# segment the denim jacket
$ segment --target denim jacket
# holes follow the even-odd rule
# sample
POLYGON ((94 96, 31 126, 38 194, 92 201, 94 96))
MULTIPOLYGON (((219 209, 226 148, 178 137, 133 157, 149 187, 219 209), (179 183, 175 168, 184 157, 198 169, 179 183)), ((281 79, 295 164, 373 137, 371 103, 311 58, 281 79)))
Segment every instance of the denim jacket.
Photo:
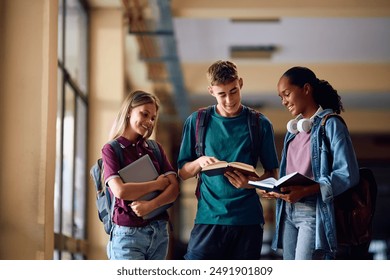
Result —
MULTIPOLYGON (((319 253, 325 258, 333 258, 337 248, 337 244, 335 222, 333 206, 333 198, 350 188, 358 183, 359 179, 359 169, 355 153, 347 127, 337 118, 329 118, 326 123, 325 128, 325 132, 328 142, 324 142, 321 127, 321 121, 324 116, 332 112, 332 109, 326 109, 315 116, 310 134, 311 134, 311 161, 314 180, 320 184, 320 192, 317 196, 316 213, 316 223, 315 254, 319 253)), ((272 249, 282 248, 283 220, 285 201, 277 198, 276 205, 276 224, 275 233, 272 244, 272 249)), ((280 167, 280 177, 286 175, 286 162, 288 145, 295 135, 287 132, 284 142, 280 167)))

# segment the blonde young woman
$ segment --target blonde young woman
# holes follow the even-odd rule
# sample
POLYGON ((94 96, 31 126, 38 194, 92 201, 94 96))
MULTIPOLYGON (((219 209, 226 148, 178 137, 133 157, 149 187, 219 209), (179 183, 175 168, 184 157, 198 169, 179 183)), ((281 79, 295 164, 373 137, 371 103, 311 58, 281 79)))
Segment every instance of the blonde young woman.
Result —
POLYGON ((121 166, 115 152, 109 143, 105 144, 102 149, 102 157, 104 164, 104 175, 105 181, 116 198, 113 215, 113 227, 107 247, 107 254, 109 259, 136 260, 157 260, 166 258, 168 246, 168 215, 167 211, 151 219, 141 218, 161 206, 175 201, 179 193, 179 187, 176 174, 161 145, 157 142, 164 160, 162 166, 145 140, 150 137, 156 123, 159 106, 159 99, 152 94, 141 91, 134 91, 126 97, 118 114, 112 132, 112 138, 119 142, 123 153, 123 166, 121 166), (140 183, 129 182, 125 184, 117 174, 120 169, 146 154, 149 155, 156 169, 160 175, 156 180, 140 183), (160 195, 149 201, 136 200, 153 191, 161 191, 160 195))

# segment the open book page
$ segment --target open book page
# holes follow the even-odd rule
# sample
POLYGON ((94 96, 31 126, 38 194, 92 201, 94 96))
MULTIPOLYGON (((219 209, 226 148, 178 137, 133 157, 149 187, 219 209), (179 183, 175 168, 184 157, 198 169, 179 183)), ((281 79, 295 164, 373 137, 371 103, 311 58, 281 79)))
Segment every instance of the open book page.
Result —
POLYGON ((227 171, 231 171, 235 169, 243 173, 244 175, 256 177, 260 177, 260 175, 259 175, 254 167, 248 164, 240 162, 231 162, 229 163, 225 161, 219 161, 214 163, 213 163, 206 166, 202 168, 201 172, 202 172, 209 176, 222 175, 227 171))
POLYGON ((278 180, 277 181, 275 185, 279 187, 285 186, 300 185, 309 185, 317 183, 312 179, 298 172, 295 172, 284 176, 278 180))
POLYGON ((232 162, 228 164, 230 165, 229 166, 235 167, 240 169, 244 169, 250 171, 252 171, 254 169, 253 166, 250 165, 245 163, 239 162, 232 162))
POLYGON ((268 191, 280 192, 280 188, 284 186, 303 185, 309 185, 317 183, 312 179, 308 177, 297 172, 295 172, 284 176, 278 180, 275 180, 277 179, 271 177, 260 181, 254 181, 250 180, 248 183, 254 187, 268 191))
POLYGON ((251 180, 248 182, 250 185, 259 186, 272 190, 270 189, 274 188, 277 181, 275 178, 271 177, 270 177, 260 181, 251 181, 251 180))
POLYGON ((213 170, 217 169, 226 168, 228 166, 228 162, 224 161, 217 161, 219 162, 215 162, 207 165, 208 166, 203 167, 201 171, 203 172, 209 170, 213 170))

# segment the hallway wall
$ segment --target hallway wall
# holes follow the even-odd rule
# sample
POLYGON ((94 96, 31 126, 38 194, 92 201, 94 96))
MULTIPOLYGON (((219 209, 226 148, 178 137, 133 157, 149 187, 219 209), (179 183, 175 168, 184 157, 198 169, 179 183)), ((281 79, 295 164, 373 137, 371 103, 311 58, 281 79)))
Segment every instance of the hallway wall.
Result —
POLYGON ((0 163, 0 259, 51 259, 53 254, 53 198, 55 169, 57 72, 57 1, 45 0, 26 1, 22 0, 1 0, 0 5, 0 119, 1 126, 0 151, 1 158, 0 163))

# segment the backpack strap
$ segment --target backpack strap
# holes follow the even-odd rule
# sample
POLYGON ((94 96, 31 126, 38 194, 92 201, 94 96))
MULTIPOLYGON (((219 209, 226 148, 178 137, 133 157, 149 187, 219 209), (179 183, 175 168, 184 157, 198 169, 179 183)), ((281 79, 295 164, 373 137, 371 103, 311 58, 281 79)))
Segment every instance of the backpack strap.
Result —
MULTIPOLYGON (((330 144, 326 136, 325 125, 327 120, 331 117, 336 117, 340 119, 344 124, 346 126, 347 126, 345 121, 339 114, 335 113, 329 113, 322 118, 321 123, 321 133, 323 141, 327 144, 328 147, 330 147, 330 144)), ((320 144, 321 146, 321 141, 320 144)))
POLYGON ((115 139, 109 141, 109 143, 114 150, 119 160, 120 166, 123 167, 124 163, 123 154, 122 149, 123 149, 120 143, 115 139))
POLYGON ((322 118, 320 125, 321 135, 322 141, 319 141, 319 147, 321 150, 323 141, 325 144, 325 150, 328 162, 328 164, 332 165, 333 160, 334 160, 331 154, 331 148, 330 141, 326 135, 326 131, 325 128, 326 122, 329 118, 334 117, 338 118, 346 125, 345 121, 344 120, 339 114, 335 113, 329 113, 322 118))
MULTIPOLYGON (((256 166, 259 154, 260 148, 259 146, 261 142, 262 138, 261 127, 259 119, 261 113, 249 107, 243 106, 248 109, 248 113, 247 118, 248 125, 251 142, 252 160, 254 165, 256 166)), ((196 139, 195 150, 198 157, 204 155, 204 148, 205 132, 209 118, 213 106, 209 106, 204 108, 199 109, 196 120, 196 126, 195 137, 196 139)))
MULTIPOLYGON (((122 148, 121 144, 115 139, 112 140, 107 143, 110 144, 114 151, 119 161, 119 164, 121 168, 124 167, 124 162, 122 148)), ((104 177, 104 167, 102 159, 101 158, 98 160, 98 164, 101 170, 101 175, 100 173, 101 179, 101 183, 102 181, 101 187, 102 185, 101 189, 103 190, 103 186, 105 186, 104 177)))
POLYGON ((213 106, 209 106, 204 108, 199 108, 196 120, 196 124, 195 139, 196 137, 195 151, 198 157, 203 156, 204 154, 204 149, 205 131, 210 114, 213 106))
MULTIPOLYGON (((260 120, 261 113, 249 107, 243 106, 243 107, 248 109, 247 120, 251 142, 252 160, 254 166, 256 167, 260 152, 260 147, 262 139, 260 120)), ((199 108, 196 120, 195 136, 196 142, 195 147, 195 151, 198 157, 203 156, 204 152, 205 130, 207 129, 207 125, 213 106, 214 105, 202 108, 199 108)), ((195 193, 198 198, 199 196, 200 176, 198 176, 198 180, 197 187, 195 193)))
MULTIPOLYGON (((114 212, 115 204, 115 197, 111 191, 109 187, 104 184, 104 185, 106 189, 106 194, 105 196, 107 201, 107 205, 111 205, 111 209, 107 209, 107 211, 111 211, 109 216, 111 223, 110 221, 111 228, 112 224, 112 221, 114 212)), ((123 148, 121 144, 115 139, 112 140, 108 142, 111 146, 115 152, 119 161, 120 167, 124 167, 124 159, 122 150, 123 148)), ((102 163, 102 171, 101 173, 103 183, 104 181, 104 166, 102 163)), ((110 234, 110 239, 111 241, 111 236, 110 232, 105 231, 110 234)))
POLYGON ((163 161, 160 149, 156 141, 151 139, 146 139, 146 141, 148 145, 153 151, 153 152, 157 159, 160 167, 163 166, 163 161))
POLYGON ((260 152, 261 141, 262 141, 261 123, 259 119, 261 115, 261 113, 249 107, 245 107, 249 110, 248 111, 247 119, 249 131, 251 141, 252 161, 255 167, 256 167, 258 160, 260 152))
MULTIPOLYGON (((113 140, 112 140, 108 143, 111 145, 115 152, 119 160, 120 165, 122 168, 124 164, 123 154, 122 150, 123 148, 121 144, 115 139, 113 140)), ((148 145, 152 150, 158 161, 160 166, 162 166, 163 162, 161 152, 158 145, 155 141, 151 139, 147 139, 146 141, 148 145)))
POLYGON ((326 115, 322 118, 321 123, 321 127, 324 127, 327 120, 328 119, 331 117, 338 117, 344 124, 345 126, 346 124, 344 120, 339 114, 335 113, 330 113, 326 115))
MULTIPOLYGON (((204 155, 204 151, 205 131, 207 129, 207 125, 211 111, 213 106, 209 106, 202 108, 198 109, 198 112, 196 120, 195 137, 196 141, 195 146, 195 151, 197 156, 200 157, 204 155)), ((199 199, 200 193, 201 177, 198 173, 197 180, 197 185, 195 191, 195 196, 199 199)))

